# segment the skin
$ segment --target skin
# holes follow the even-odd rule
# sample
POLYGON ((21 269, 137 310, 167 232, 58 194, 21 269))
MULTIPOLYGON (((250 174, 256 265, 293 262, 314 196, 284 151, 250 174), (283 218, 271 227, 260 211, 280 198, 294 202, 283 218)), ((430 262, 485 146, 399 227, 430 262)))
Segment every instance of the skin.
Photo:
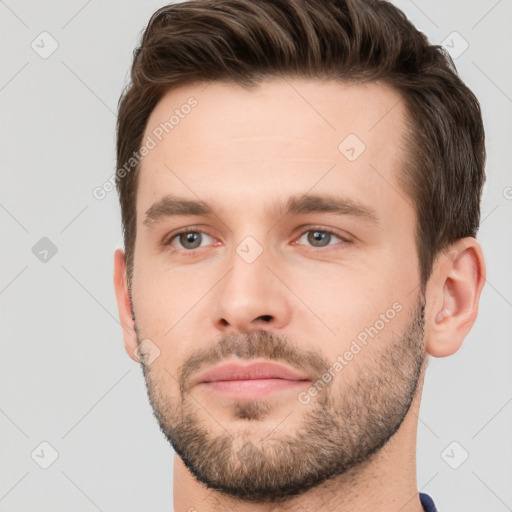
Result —
MULTIPOLYGON (((138 363, 137 344, 148 338, 159 350, 158 358, 143 367, 150 399, 161 427, 170 429, 184 412, 207 431, 210 440, 230 435, 233 476, 243 475, 244 469, 257 467, 257 453, 267 460, 280 460, 270 449, 284 440, 297 439, 299 424, 320 410, 345 433, 349 415, 335 414, 335 409, 387 413, 389 440, 372 455, 302 493, 282 500, 244 499, 209 488, 192 474, 179 456, 174 455, 174 507, 176 512, 216 510, 251 512, 319 510, 422 512, 416 481, 416 432, 427 356, 443 357, 456 353, 474 323, 485 278, 485 266, 481 246, 473 237, 459 240, 437 258, 423 297, 420 291, 419 263, 415 244, 416 212, 396 180, 404 158, 405 110, 399 94, 384 84, 356 84, 278 78, 266 81, 253 91, 222 83, 194 84, 170 91, 159 101, 148 122, 145 137, 193 95, 199 103, 142 160, 137 200, 137 232, 131 303, 128 292, 124 252, 117 248, 114 257, 114 282, 126 352, 138 363), (197 354, 212 354, 222 340, 231 340, 239 349, 256 340, 257 355, 270 356, 272 343, 259 336, 263 330, 277 336, 269 341, 288 343, 288 356, 301 355, 305 365, 315 359, 331 366, 365 328, 372 325, 396 303, 402 308, 332 380, 330 385, 305 405, 298 400, 298 390, 275 393, 248 405, 191 385, 194 371, 183 381, 183 370, 197 354), (270 211, 275 201, 305 193, 342 195, 371 207, 376 213, 377 224, 360 217, 323 212, 284 216, 270 211), (211 204, 216 215, 172 216, 150 227, 143 223, 147 210, 166 193, 211 204), (188 226, 204 234, 200 248, 186 249, 175 236, 172 246, 160 245, 177 231, 188 226), (355 161, 349 161, 337 147, 350 134, 355 134, 367 147, 355 161), (251 264, 235 250, 250 235, 263 251, 251 264), (327 246, 315 248, 308 232, 329 229, 348 241, 332 237, 327 246), (424 298, 424 319, 410 338, 406 335, 424 298), (401 405, 406 417, 391 421, 392 409, 381 400, 401 405), (245 461, 235 458, 248 440, 254 448, 245 461), (410 347, 425 358, 416 374, 410 347), (405 353, 403 368, 385 358, 405 353), (374 393, 364 402, 362 390, 374 393), (400 427, 392 437, 392 426, 400 427)), ((363 451, 364 413, 354 418, 355 447, 363 451)), ((323 439, 310 439, 305 451, 320 447, 323 439)), ((238 360, 232 351, 223 360, 238 360)), ((340 440, 341 454, 350 451, 340 440)))

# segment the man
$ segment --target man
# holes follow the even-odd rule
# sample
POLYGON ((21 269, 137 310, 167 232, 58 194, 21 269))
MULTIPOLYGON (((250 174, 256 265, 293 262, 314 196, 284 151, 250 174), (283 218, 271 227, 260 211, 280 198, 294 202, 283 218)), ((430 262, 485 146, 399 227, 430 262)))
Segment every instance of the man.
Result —
POLYGON ((399 10, 387 2, 371 0, 198 0, 163 7, 153 15, 134 57, 130 83, 120 100, 117 146, 117 185, 121 203, 125 249, 115 251, 114 281, 126 352, 142 366, 154 415, 174 450, 174 506, 176 511, 330 511, 415 512, 436 509, 430 496, 417 490, 415 459, 418 414, 428 356, 443 357, 456 353, 475 321, 485 276, 484 257, 476 237, 480 214, 479 205, 484 178, 484 134, 478 101, 458 77, 449 58, 416 30, 399 10))

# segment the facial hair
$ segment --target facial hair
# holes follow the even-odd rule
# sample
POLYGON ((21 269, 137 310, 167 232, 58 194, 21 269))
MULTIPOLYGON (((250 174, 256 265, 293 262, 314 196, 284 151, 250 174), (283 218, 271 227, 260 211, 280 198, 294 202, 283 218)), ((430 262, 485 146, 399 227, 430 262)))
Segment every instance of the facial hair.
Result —
MULTIPOLYGON (((168 378, 171 374, 154 371, 150 365, 141 365, 147 387, 148 397, 161 430, 192 475, 207 487, 241 500, 256 503, 282 502, 299 495, 366 462, 385 445, 401 426, 415 396, 427 360, 424 343, 424 320, 425 304, 423 295, 418 302, 406 327, 390 340, 383 340, 383 332, 369 342, 386 344, 384 349, 375 350, 365 358, 365 346, 357 356, 359 366, 354 378, 345 379, 343 370, 304 407, 293 432, 261 442, 251 438, 250 429, 233 436, 228 430, 214 436, 207 423, 215 420, 203 411, 189 391, 190 377, 202 368, 235 356, 244 359, 259 358, 282 362, 321 377, 332 364, 316 352, 300 350, 286 338, 265 330, 223 335, 215 344, 197 351, 182 364, 178 371, 179 399, 171 395, 177 380, 168 378), (199 417, 198 412, 207 417, 207 421, 199 417)), ((272 401, 260 400, 233 401, 233 418, 258 422, 273 406, 272 401)), ((140 332, 136 324, 138 340, 140 332)))

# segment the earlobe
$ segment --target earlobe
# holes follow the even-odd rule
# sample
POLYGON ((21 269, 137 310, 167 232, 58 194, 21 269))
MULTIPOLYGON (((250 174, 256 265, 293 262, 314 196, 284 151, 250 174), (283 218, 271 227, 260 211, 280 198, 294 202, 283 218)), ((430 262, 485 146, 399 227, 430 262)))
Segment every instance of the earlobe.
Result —
POLYGON ((434 357, 444 357, 455 353, 460 347, 476 320, 481 292, 485 282, 486 272, 482 249, 478 241, 470 236, 459 240, 450 246, 449 250, 443 252, 437 260, 427 288, 427 302, 431 311, 426 316, 426 326, 427 352, 434 357))
POLYGON ((134 321, 132 313, 126 278, 126 270, 125 255, 123 249, 116 249, 114 256, 114 285, 120 321, 122 327, 124 347, 127 353, 133 360, 139 363, 139 359, 133 354, 137 346, 137 338, 134 321))

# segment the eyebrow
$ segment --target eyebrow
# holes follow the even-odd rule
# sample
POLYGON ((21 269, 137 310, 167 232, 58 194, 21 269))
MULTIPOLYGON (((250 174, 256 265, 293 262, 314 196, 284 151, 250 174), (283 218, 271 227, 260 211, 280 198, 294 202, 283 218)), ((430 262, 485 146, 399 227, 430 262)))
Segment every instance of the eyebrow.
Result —
MULTIPOLYGON (((374 209, 353 199, 329 195, 320 195, 304 194, 290 197, 285 203, 281 201, 274 201, 272 213, 276 216, 295 215, 314 213, 331 213, 358 217, 377 225, 379 224, 378 218, 374 209)), ((166 195, 157 201, 147 210, 143 224, 149 228, 167 218, 178 216, 216 216, 214 209, 205 202, 187 199, 170 195, 166 195)))

